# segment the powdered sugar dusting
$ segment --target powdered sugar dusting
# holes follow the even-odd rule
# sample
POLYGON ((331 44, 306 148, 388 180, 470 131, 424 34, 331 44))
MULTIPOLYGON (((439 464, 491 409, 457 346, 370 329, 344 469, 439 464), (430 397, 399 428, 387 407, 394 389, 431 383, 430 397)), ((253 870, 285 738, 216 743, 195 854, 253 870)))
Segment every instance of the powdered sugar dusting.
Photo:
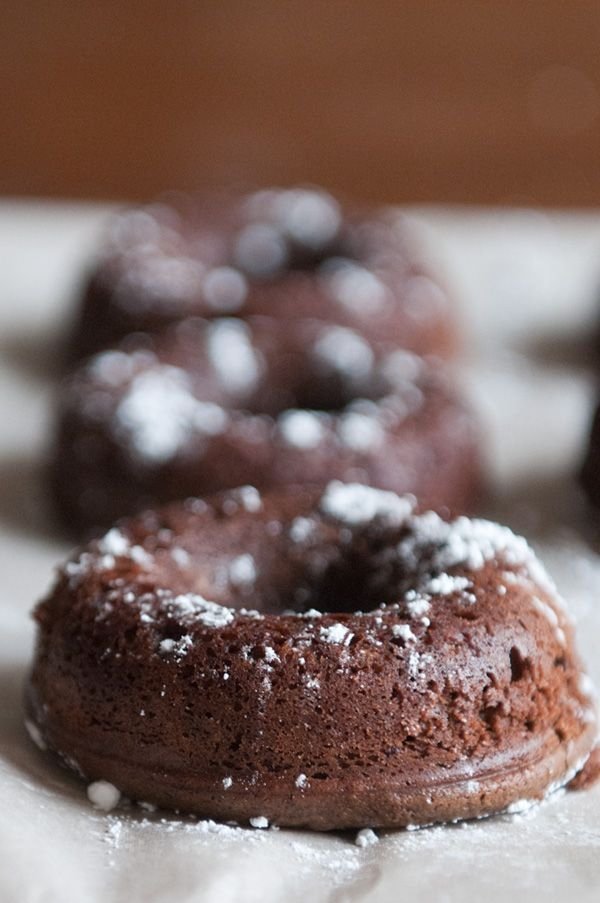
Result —
POLYGON ((417 638, 408 624, 394 624, 392 627, 392 635, 403 640, 406 643, 411 642, 415 642, 417 638))
POLYGON ((246 485, 228 492, 223 502, 223 509, 226 514, 234 514, 240 507, 251 513, 259 511, 262 507, 262 500, 259 491, 254 486, 246 485))
POLYGON ((129 541, 121 532, 118 528, 112 528, 99 540, 98 545, 99 551, 104 554, 110 554, 114 556, 122 556, 127 555, 130 549, 130 545, 129 541))
POLYGON ((354 635, 346 626, 340 623, 335 623, 328 626, 319 628, 319 638, 323 641, 332 644, 338 644, 349 645, 354 635))
POLYGON ((252 585, 256 579, 257 573, 255 561, 252 555, 245 553, 233 559, 230 564, 228 570, 229 580, 232 585, 239 587, 252 585))
POLYGON ((193 435, 209 437, 223 432, 229 420, 224 410, 216 404, 199 400, 194 396, 188 375, 181 369, 167 365, 158 365, 138 374, 133 380, 117 406, 114 431, 117 437, 126 440, 128 446, 139 460, 145 463, 160 464, 172 459, 193 435))
POLYGON ((432 578, 424 584, 421 588, 424 592, 435 595, 447 595, 463 591, 473 585, 468 578, 461 576, 452 576, 444 573, 432 578))
POLYGON ((222 266, 209 271, 203 279, 202 288, 205 299, 211 308, 222 313, 232 313, 237 311, 244 305, 248 292, 247 281, 241 272, 229 266, 222 266))
POLYGON ((277 422, 278 429, 284 440, 288 445, 303 449, 309 449, 317 447, 323 439, 325 434, 323 416, 315 412, 304 410, 287 410, 280 415, 277 422))
MULTIPOLYGON (((485 520, 460 517, 448 524, 433 511, 411 518, 409 535, 398 545, 398 552, 410 568, 418 569, 425 566, 428 570, 439 571, 442 576, 449 569, 460 566, 477 571, 490 561, 500 561, 510 566, 523 569, 528 577, 549 592, 555 594, 554 584, 524 538, 516 535, 507 527, 485 520)), ((447 575, 437 578, 442 588, 457 587, 456 578, 449 584, 447 575)))
POLYGON ((348 380, 353 381, 365 378, 371 371, 374 360, 374 355, 368 343, 357 333, 345 327, 331 326, 322 330, 313 347, 313 354, 316 362, 324 371, 333 371, 348 380))
POLYGON ((315 521, 307 517, 299 516, 292 521, 289 530, 290 539, 294 542, 299 543, 307 542, 314 533, 316 526, 315 521))
POLYGON ((235 614, 233 610, 217 603, 207 600, 198 594, 192 593, 178 595, 171 599, 164 600, 163 604, 170 611, 184 624, 201 623, 208 627, 217 628, 226 626, 233 621, 235 614))
POLYGON ((45 751, 47 748, 47 744, 38 726, 32 721, 26 718, 24 722, 25 727, 30 738, 33 742, 41 751, 45 751))
POLYGON ((307 247, 317 250, 334 238, 340 226, 341 220, 341 213, 339 205, 335 199, 326 192, 306 189, 291 189, 277 193, 273 205, 273 210, 281 227, 292 240, 307 247))
POLYGON ((332 481, 326 488, 320 503, 321 510, 326 514, 349 525, 364 525, 376 519, 388 525, 401 525, 412 513, 414 503, 411 496, 399 496, 395 493, 376 489, 362 484, 332 481))
POLYGON ((387 291, 384 284, 375 273, 353 260, 344 258, 332 258, 323 268, 323 274, 328 291, 333 298, 351 311, 361 315, 372 313, 380 309, 387 299, 387 291))
POLYGON ((248 393, 256 387, 262 371, 261 361, 252 344, 252 334, 247 324, 238 319, 226 318, 213 321, 208 328, 208 354, 213 367, 222 385, 231 393, 248 393))
POLYGON ((354 411, 350 411, 340 417, 338 425, 338 435, 343 444, 352 449, 359 452, 367 452, 381 445, 384 438, 384 429, 376 417, 354 411))
POLYGON ((95 808, 105 811, 109 811, 117 807, 120 801, 121 797, 120 791, 112 784, 106 781, 98 780, 89 784, 87 788, 87 794, 88 798, 95 808))
POLYGON ((358 831, 355 840, 355 844, 360 847, 364 848, 378 843, 379 839, 376 833, 371 828, 365 828, 358 831))

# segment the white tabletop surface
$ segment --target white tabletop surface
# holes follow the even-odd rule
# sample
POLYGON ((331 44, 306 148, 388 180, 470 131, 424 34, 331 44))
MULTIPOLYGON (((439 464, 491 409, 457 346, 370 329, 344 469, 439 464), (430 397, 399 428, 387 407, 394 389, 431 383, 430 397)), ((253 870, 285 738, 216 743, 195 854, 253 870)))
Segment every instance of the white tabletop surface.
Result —
MULTIPOLYGON (((449 827, 382 833, 377 844, 361 850, 351 836, 222 827, 190 819, 148 815, 136 809, 104 815, 91 808, 80 782, 52 765, 31 745, 22 727, 21 692, 34 634, 28 611, 49 585, 54 564, 69 551, 46 514, 42 477, 58 344, 75 298, 77 284, 108 212, 101 206, 0 202, 0 763, 0 902, 87 903, 191 901, 367 901, 530 901, 598 901, 600 897, 600 786, 586 793, 566 793, 526 814, 449 827)), ((594 393, 594 360, 588 342, 600 307, 600 215, 508 211, 414 210, 455 289, 467 335, 463 381, 483 420, 490 481, 496 490, 484 513, 500 518, 532 539, 568 601, 578 625, 580 645, 594 678, 600 683, 600 556, 600 535, 574 484, 574 474, 584 447, 594 393)))

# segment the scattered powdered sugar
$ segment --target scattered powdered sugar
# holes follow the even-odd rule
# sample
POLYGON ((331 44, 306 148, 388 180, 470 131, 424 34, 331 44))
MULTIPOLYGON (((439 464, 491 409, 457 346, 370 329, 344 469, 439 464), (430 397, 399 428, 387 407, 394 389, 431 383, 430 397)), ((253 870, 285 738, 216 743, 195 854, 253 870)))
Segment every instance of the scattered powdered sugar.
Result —
POLYGON ((384 436, 384 431, 380 422, 373 416, 357 412, 349 412, 342 415, 339 420, 337 429, 339 437, 343 444, 352 449, 359 452, 367 452, 382 444, 384 436))
POLYGON ((524 568, 528 577, 551 593, 555 593, 554 586, 545 570, 524 538, 516 535, 508 528, 486 520, 460 517, 449 523, 432 511, 411 518, 409 535, 398 544, 398 552, 410 567, 418 568, 426 564, 428 571, 432 568, 444 574, 450 567, 463 566, 471 570, 480 570, 487 562, 498 560, 518 568, 524 568))
POLYGON ((387 299, 387 291, 385 285, 372 271, 352 260, 344 258, 332 258, 322 267, 323 275, 328 292, 334 299, 353 312, 363 316, 378 310, 384 305, 387 299))
POLYGON ((152 557, 144 548, 139 545, 131 546, 129 556, 138 566, 143 567, 150 565, 152 561, 152 557))
POLYGON ((324 421, 324 416, 312 411, 291 409, 282 413, 277 420, 277 427, 280 434, 288 445, 303 449, 312 449, 319 445, 325 436, 324 421))
POLYGON ((172 655, 178 662, 182 660, 193 645, 193 639, 188 633, 177 640, 167 638, 161 641, 159 645, 159 653, 162 655, 172 655))
POLYGON ((537 610, 547 619, 552 627, 553 627, 556 638, 560 645, 566 646, 566 636, 563 629, 561 628, 558 616, 555 610, 547 603, 541 600, 537 596, 533 596, 532 601, 537 610))
POLYGON ((396 350, 385 357, 380 366, 380 372, 388 382, 397 387, 403 387, 407 383, 415 383, 422 377, 424 366, 424 360, 413 353, 405 350, 396 350))
POLYGON ((559 622, 558 615, 552 607, 538 598, 537 596, 533 596, 532 599, 534 605, 547 619, 554 628, 559 627, 559 622))
POLYGON ((463 591, 468 588, 472 587, 472 583, 468 578, 461 576, 454 576, 443 573, 428 580, 425 584, 421 586, 421 591, 435 595, 448 595, 457 592, 463 591))
MULTIPOLYGON (((122 821, 114 816, 110 816, 105 820, 107 822, 103 837, 104 841, 112 848, 117 850, 120 846, 123 830, 123 825, 122 821)), ((112 859, 110 864, 114 864, 112 859)))
POLYGON ((269 664, 276 662, 280 662, 280 656, 276 652, 271 646, 267 645, 264 650, 264 660, 269 664))
POLYGON ((323 641, 332 644, 338 644, 349 645, 354 635, 346 626, 340 623, 335 623, 325 627, 319 627, 319 638, 323 641))
POLYGON ((300 789, 305 789, 308 785, 308 779, 306 774, 300 773, 295 780, 295 786, 300 789))
POLYGON ((137 253, 128 255, 127 265, 116 282, 114 293, 115 298, 123 308, 130 307, 133 298, 136 308, 156 309, 169 305, 191 304, 199 294, 201 283, 205 270, 204 265, 198 260, 182 255, 176 255, 172 253, 167 256, 159 253, 156 247, 151 254, 143 246, 137 249, 137 253))
POLYGON ((88 798, 95 808, 105 811, 109 811, 117 807, 120 801, 121 797, 120 791, 112 784, 103 780, 98 780, 89 784, 87 788, 87 794, 88 798))
POLYGON ((63 573, 68 577, 71 586, 77 586, 90 572, 112 571, 117 565, 117 558, 126 558, 134 562, 140 567, 147 567, 152 561, 151 556, 140 546, 130 546, 126 537, 113 527, 103 538, 98 540, 95 552, 81 552, 74 561, 67 561, 62 568, 63 573), (107 551, 107 549, 113 549, 112 553, 107 551))
POLYGON ((44 751, 48 748, 45 740, 38 726, 34 722, 25 717, 24 722, 25 727, 30 738, 33 742, 40 750, 44 751))
POLYGON ((140 800, 136 800, 136 805, 143 810, 151 813, 157 811, 158 807, 154 804, 146 801, 140 800))
POLYGON ((257 575, 255 560, 251 554, 245 553, 233 559, 229 565, 228 572, 229 582, 234 586, 240 587, 252 585, 255 582, 257 575))
POLYGON ((348 380, 353 381, 363 379, 370 374, 374 360, 373 352, 366 340, 352 330, 342 326, 331 326, 322 330, 313 346, 313 355, 318 365, 326 371, 333 372, 348 380))
POLYGON ((365 828, 358 831, 355 840, 355 844, 360 847, 364 848, 378 843, 379 839, 376 833, 370 828, 365 828))
POLYGON ((188 552, 184 549, 180 547, 176 546, 171 549, 171 556, 175 562, 178 566, 183 568, 188 566, 190 562, 190 556, 188 552))
POLYGON ((234 258, 237 265, 248 274, 252 276, 262 277, 274 274, 286 264, 288 257, 288 250, 286 241, 280 229, 270 223, 252 223, 241 230, 236 241, 234 251, 234 258))
POLYGON ((332 196, 324 192, 305 189, 291 189, 276 193, 272 207, 279 225, 292 240, 309 248, 317 250, 332 240, 340 227, 341 215, 339 204, 332 196))
POLYGON ((263 816, 250 817, 249 822, 252 827, 259 829, 265 829, 269 827, 269 822, 267 818, 263 816))
POLYGON ((98 354, 93 357, 86 368, 94 380, 108 386, 117 387, 121 385, 131 378, 133 371, 133 360, 132 356, 121 351, 109 350, 98 354))
POLYGON ((259 491, 253 486, 249 485, 245 485, 229 492, 223 503, 223 509, 226 514, 230 515, 235 513, 240 506, 245 510, 251 513, 259 511, 262 507, 262 500, 259 491))
POLYGON ((201 401, 194 396, 188 375, 182 369, 167 365, 160 365, 137 374, 117 406, 115 421, 115 433, 120 438, 125 437, 137 457, 145 463, 160 464, 173 458, 187 441, 194 435, 209 437, 223 432, 229 420, 224 410, 214 403, 201 401))
POLYGON ((208 355, 221 383, 227 391, 234 393, 248 393, 255 388, 260 378, 262 370, 261 361, 252 344, 252 336, 249 326, 240 320, 229 318, 212 321, 208 328, 208 355))
POLYGON ((289 535, 291 540, 296 543, 307 542, 314 533, 316 526, 315 521, 307 517, 299 516, 292 521, 289 530, 289 535))
POLYGON ((392 627, 392 635, 401 639, 406 643, 411 642, 416 642, 417 638, 408 624, 394 624, 392 627))
POLYGON ((411 618, 420 618, 427 614, 431 607, 430 600, 413 590, 409 590, 405 595, 404 602, 406 608, 411 618))
POLYGON ((415 504, 411 496, 399 496, 392 492, 380 490, 358 483, 343 483, 339 481, 332 481, 327 486, 320 502, 321 509, 325 514, 350 525, 362 525, 377 519, 388 525, 401 525, 410 515, 415 504))
POLYGON ((235 614, 233 610, 214 602, 210 601, 195 593, 188 593, 179 595, 171 599, 164 600, 163 604, 185 624, 190 624, 200 622, 206 626, 216 628, 227 626, 234 620, 235 614))
POLYGON ((106 554, 110 554, 114 556, 123 556, 127 555, 130 549, 130 544, 128 539, 121 532, 118 528, 111 528, 98 542, 98 548, 101 553, 106 554))
POLYGON ((221 780, 225 790, 229 789, 232 785, 233 783, 233 779, 229 776, 226 777, 221 780))
POLYGON ((515 801, 507 806, 504 812, 509 815, 523 813, 535 806, 539 805, 540 801, 539 799, 521 799, 515 801))
POLYGON ((209 271, 204 278, 202 284, 202 289, 205 300, 211 308, 222 313, 232 313, 237 311, 244 305, 248 292, 247 282, 242 273, 232 267, 222 266, 209 271))

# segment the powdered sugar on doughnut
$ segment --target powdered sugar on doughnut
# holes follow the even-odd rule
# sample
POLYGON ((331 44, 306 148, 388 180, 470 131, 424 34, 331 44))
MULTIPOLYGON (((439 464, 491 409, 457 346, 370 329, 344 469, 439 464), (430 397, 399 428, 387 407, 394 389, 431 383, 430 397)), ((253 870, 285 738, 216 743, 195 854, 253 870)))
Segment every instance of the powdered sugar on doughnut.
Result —
POLYGON ((229 582, 235 586, 240 587, 252 585, 256 579, 257 575, 256 565, 253 557, 250 553, 245 553, 233 559, 228 568, 228 572, 229 582))
POLYGON ((200 401, 194 396, 189 377, 181 369, 167 365, 158 365, 135 376, 116 409, 114 431, 128 446, 140 461, 150 464, 160 464, 172 459, 193 435, 208 437, 222 433, 228 424, 228 416, 222 408, 210 402, 200 401))
POLYGON ((341 304, 353 312, 363 315, 378 311, 386 302, 388 298, 388 293, 385 285, 375 273, 351 259, 341 258, 334 258, 327 262, 323 269, 325 284, 330 295, 341 304))
POLYGON ((232 318, 224 318, 212 322, 208 328, 208 354, 212 365, 222 385, 232 393, 250 392, 257 384, 260 378, 262 368, 260 359, 252 344, 250 330, 246 323, 232 318))
POLYGON ((341 224, 341 211, 338 203, 333 197, 325 192, 305 189, 293 189, 276 193, 272 207, 279 224, 284 231, 293 241, 316 250, 324 246, 334 238, 341 224))
POLYGON ((347 379, 354 381, 365 378, 371 371, 374 360, 373 352, 370 346, 359 334, 348 328, 339 326, 332 326, 323 329, 314 344, 313 349, 313 355, 317 364, 325 371, 334 372, 347 379))
POLYGON ((262 501, 260 493, 256 487, 250 485, 246 485, 228 492, 223 502, 223 509, 226 514, 233 515, 240 507, 249 512, 258 512, 262 507, 262 501))
POLYGON ((412 496, 399 496, 395 493, 376 489, 359 483, 343 483, 339 481, 333 481, 328 484, 319 504, 323 513, 349 525, 364 525, 375 519, 390 525, 400 525, 411 515, 414 505, 412 496))
POLYGON ((210 270, 203 279, 202 289, 205 300, 213 310, 223 313, 234 313, 243 307, 248 293, 248 286, 246 278, 240 271, 228 266, 222 266, 210 270))
POLYGON ((410 533, 398 546, 398 552, 410 568, 424 567, 441 575, 451 568, 461 566, 469 570, 479 570, 492 561, 501 561, 508 565, 525 571, 526 576, 555 596, 556 591, 553 583, 525 539, 515 534, 508 528, 486 520, 460 517, 449 523, 432 511, 413 517, 410 522, 410 533))
POLYGON ((317 447, 325 437, 324 416, 312 411, 302 410, 287 410, 278 417, 277 424, 278 431, 287 444, 302 449, 309 449, 317 447))
POLYGON ((150 309, 185 303, 191 304, 199 294, 205 270, 204 266, 199 260, 184 256, 160 254, 157 248, 151 248, 145 254, 142 248, 134 255, 129 255, 126 264, 115 285, 115 299, 125 310, 129 307, 135 310, 142 308, 150 309))
POLYGON ((343 444, 355 451, 366 452, 378 447, 382 444, 385 434, 383 427, 376 417, 355 411, 350 411, 341 416, 338 425, 338 436, 343 444))
POLYGON ((207 600, 198 594, 192 593, 178 595, 170 599, 165 599, 163 603, 164 607, 184 624, 202 623, 206 626, 216 628, 227 626, 234 620, 235 612, 231 609, 217 603, 207 600))
POLYGON ((319 638, 323 641, 332 644, 339 644, 348 645, 352 639, 354 634, 344 625, 340 623, 335 623, 325 627, 319 627, 319 638))

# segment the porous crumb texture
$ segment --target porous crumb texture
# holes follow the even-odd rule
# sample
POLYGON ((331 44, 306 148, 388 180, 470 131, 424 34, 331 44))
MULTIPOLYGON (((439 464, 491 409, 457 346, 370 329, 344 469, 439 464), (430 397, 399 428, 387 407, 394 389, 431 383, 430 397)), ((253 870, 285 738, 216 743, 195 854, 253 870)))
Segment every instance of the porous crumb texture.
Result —
POLYGON ((478 436, 473 417, 441 367, 387 343, 372 343, 353 330, 312 319, 285 320, 256 316, 244 321, 231 317, 186 320, 155 337, 129 337, 119 347, 97 354, 73 373, 62 386, 52 474, 54 493, 62 519, 71 529, 88 529, 149 506, 247 483, 264 487, 298 483, 323 485, 332 478, 363 481, 385 489, 416 494, 424 507, 471 510, 480 487, 478 436))
POLYGON ((354 329, 374 341, 390 341, 421 354, 448 355, 455 346, 452 304, 438 278, 431 275, 407 219, 393 210, 368 213, 342 210, 336 198, 319 189, 268 189, 252 193, 173 198, 168 202, 126 211, 113 219, 83 300, 81 312, 68 346, 71 362, 117 342, 122 336, 138 331, 150 333, 189 316, 210 317, 228 315, 273 314, 286 320, 314 317, 354 329))
POLYGON ((129 519, 80 550, 60 571, 55 587, 37 609, 38 643, 27 695, 28 717, 39 740, 89 781, 107 781, 129 798, 218 819, 328 829, 404 826, 486 815, 525 800, 538 800, 571 778, 590 753, 596 730, 589 686, 573 648, 572 630, 554 587, 525 541, 498 525, 462 517, 449 523, 432 513, 414 512, 411 498, 335 481, 324 490, 292 489, 262 494, 248 486, 203 501, 195 500, 129 519))

